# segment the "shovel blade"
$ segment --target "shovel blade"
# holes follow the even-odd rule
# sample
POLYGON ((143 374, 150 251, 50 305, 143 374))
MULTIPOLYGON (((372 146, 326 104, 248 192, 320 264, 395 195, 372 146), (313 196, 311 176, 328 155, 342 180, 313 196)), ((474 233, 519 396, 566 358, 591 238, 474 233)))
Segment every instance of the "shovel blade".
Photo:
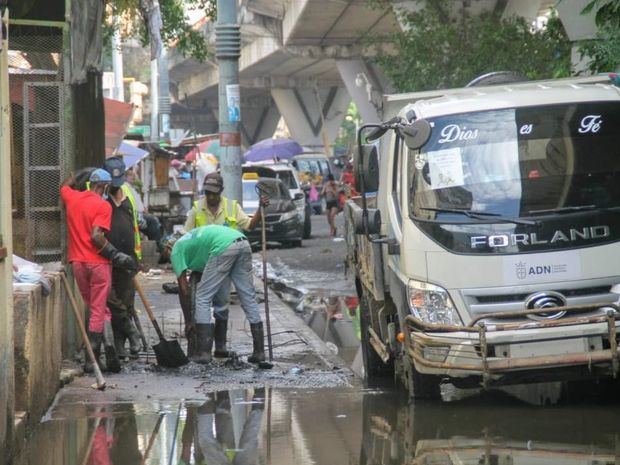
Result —
POLYGON ((160 366, 171 368, 177 368, 190 362, 177 341, 167 341, 163 340, 153 346, 157 361, 160 366))

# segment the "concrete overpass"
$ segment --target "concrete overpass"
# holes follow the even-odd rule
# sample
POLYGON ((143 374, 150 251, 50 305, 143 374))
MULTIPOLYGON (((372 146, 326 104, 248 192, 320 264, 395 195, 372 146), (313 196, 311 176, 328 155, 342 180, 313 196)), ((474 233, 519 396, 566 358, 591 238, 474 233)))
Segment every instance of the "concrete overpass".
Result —
MULTIPOLYGON (((293 137, 305 146, 323 148, 323 120, 328 141, 332 143, 351 100, 355 101, 364 122, 380 121, 382 94, 393 90, 378 68, 369 62, 369 48, 364 47, 365 39, 372 35, 388 34, 400 30, 397 11, 421 8, 416 1, 391 1, 394 8, 370 9, 367 0, 239 0, 239 22, 241 26, 242 44, 240 67, 242 134, 244 144, 248 145, 272 135, 281 115, 285 120, 293 137)), ((217 132, 217 96, 218 70, 215 62, 200 63, 187 59, 172 51, 170 55, 170 76, 173 92, 173 127, 193 127, 199 132, 217 132)), ((505 16, 517 14, 533 21, 544 9, 556 4, 555 0, 468 0, 453 10, 453 14, 478 14, 483 11, 495 10, 505 16)), ((558 6, 561 17, 572 40, 594 34, 593 18, 582 18, 579 13, 588 0, 561 1, 558 6)), ((211 44, 214 44, 214 23, 204 22, 199 26, 211 44)))

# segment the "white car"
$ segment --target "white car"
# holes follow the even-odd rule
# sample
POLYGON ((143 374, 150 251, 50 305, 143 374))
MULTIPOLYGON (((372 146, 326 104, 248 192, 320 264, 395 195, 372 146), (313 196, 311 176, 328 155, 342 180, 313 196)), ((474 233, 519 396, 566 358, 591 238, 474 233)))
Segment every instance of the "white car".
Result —
POLYGON ((273 177, 281 180, 288 189, 299 214, 303 219, 304 228, 303 235, 303 239, 309 239, 311 235, 311 210, 301 186, 297 170, 291 165, 280 163, 255 163, 253 164, 245 164, 242 168, 243 173, 256 173, 261 177, 273 177))

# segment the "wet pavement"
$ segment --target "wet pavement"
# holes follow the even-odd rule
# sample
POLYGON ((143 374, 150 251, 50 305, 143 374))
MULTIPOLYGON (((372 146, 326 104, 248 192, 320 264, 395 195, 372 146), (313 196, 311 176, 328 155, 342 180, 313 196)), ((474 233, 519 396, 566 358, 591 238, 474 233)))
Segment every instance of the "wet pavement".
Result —
POLYGON ((544 464, 548 465, 585 464, 620 464, 620 406, 616 398, 613 402, 582 398, 577 403, 550 407, 532 407, 498 395, 489 395, 450 404, 420 402, 409 405, 397 390, 385 389, 285 389, 256 388, 245 390, 228 390, 211 393, 203 398, 190 398, 185 400, 137 402, 120 397, 113 402, 104 402, 66 394, 41 425, 16 463, 20 465, 48 464, 209 464, 328 465, 351 464, 367 465, 424 464, 544 464))

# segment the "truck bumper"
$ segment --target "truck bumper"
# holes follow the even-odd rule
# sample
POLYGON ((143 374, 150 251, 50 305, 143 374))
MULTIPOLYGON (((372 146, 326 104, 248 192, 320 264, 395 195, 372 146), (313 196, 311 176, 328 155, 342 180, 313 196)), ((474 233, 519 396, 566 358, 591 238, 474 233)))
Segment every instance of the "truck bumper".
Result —
POLYGON ((542 314, 544 310, 488 314, 476 319, 469 326, 453 326, 428 324, 412 316, 407 316, 405 323, 409 336, 404 343, 409 356, 419 373, 438 375, 454 379, 479 378, 484 386, 516 383, 526 378, 532 381, 565 380, 568 371, 579 372, 578 378, 584 378, 584 371, 592 377, 617 377, 620 355, 617 338, 620 315, 620 309, 617 305, 601 304, 565 308, 569 316, 557 320, 529 321, 514 321, 529 314, 542 314), (501 323, 486 324, 485 320, 509 320, 501 323), (591 314, 598 310, 598 315, 591 314))

